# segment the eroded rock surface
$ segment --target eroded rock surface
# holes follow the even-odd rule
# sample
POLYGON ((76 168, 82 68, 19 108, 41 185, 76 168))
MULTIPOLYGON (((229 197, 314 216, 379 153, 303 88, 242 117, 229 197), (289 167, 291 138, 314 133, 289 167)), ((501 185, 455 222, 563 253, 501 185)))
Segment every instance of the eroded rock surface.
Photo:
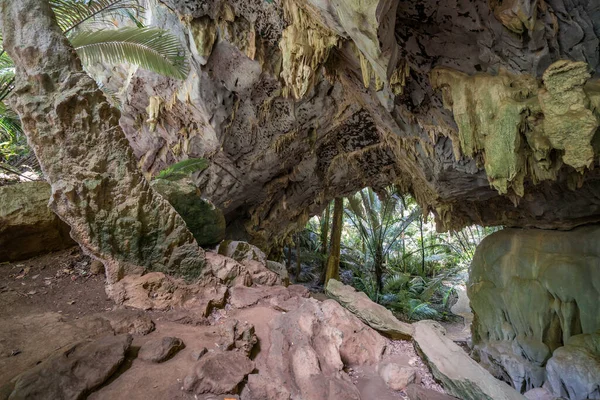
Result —
POLYGON ((42 363, 18 377, 15 382, 13 390, 9 397, 10 400, 29 399, 79 399, 104 382, 116 371, 125 358, 125 353, 130 347, 132 340, 131 335, 121 335, 117 336, 109 336, 90 342, 78 343, 62 353, 42 363))
POLYGON ((205 354, 194 367, 190 375, 186 376, 183 382, 183 389, 198 394, 208 393, 217 394, 238 393, 238 386, 247 375, 252 372, 254 368, 254 364, 245 354, 238 352, 222 352, 216 351, 205 354))
POLYGON ((420 321, 414 324, 414 335, 413 339, 417 350, 431 370, 434 376, 449 393, 461 399, 468 400, 526 400, 522 395, 506 383, 496 379, 485 369, 467 355, 464 350, 445 336, 444 327, 433 321, 420 321))
POLYGON ((553 396, 570 398, 584 398, 598 389, 592 382, 599 377, 597 359, 600 349, 583 338, 592 337, 600 328, 600 316, 597 309, 600 292, 600 270, 596 267, 600 255, 597 243, 600 236, 600 228, 596 225, 578 228, 568 232, 555 231, 506 229, 493 234, 484 240, 478 248, 471 267, 468 291, 475 317, 472 328, 474 351, 481 363, 499 378, 511 383, 514 387, 523 392, 540 387, 552 377, 553 396), (563 377, 566 387, 560 383, 559 375, 563 377))
POLYGON ((39 254, 63 249, 76 244, 69 236, 69 227, 63 222, 48 207, 51 191, 50 186, 45 182, 27 182, 0 187, 0 262, 26 259, 39 254))
POLYGON ((345 285, 334 279, 330 279, 326 289, 327 294, 338 302, 367 324, 378 331, 392 338, 402 338, 404 339, 412 337, 413 329, 411 325, 400 321, 393 315, 391 311, 382 306, 371 301, 365 293, 358 291, 351 286, 345 285))
MULTIPOLYGON (((150 175, 175 162, 190 157, 206 157, 212 165, 192 178, 203 194, 224 211, 230 237, 254 242, 266 250, 281 244, 281 238, 305 224, 308 217, 321 212, 330 200, 366 186, 378 187, 394 183, 435 214, 439 229, 457 228, 471 223, 567 229, 600 218, 599 173, 592 161, 597 155, 595 133, 598 128, 600 7, 594 1, 553 1, 419 0, 410 2, 305 0, 268 1, 205 1, 165 0, 153 8, 153 24, 168 29, 189 44, 193 68, 185 82, 177 82, 138 70, 125 83, 121 123, 145 174, 150 175)), ((114 78, 108 86, 123 84, 114 78)))
POLYGON ((181 218, 169 203, 153 191, 140 171, 119 122, 120 111, 111 106, 93 78, 84 72, 79 59, 58 25, 49 2, 32 0, 5 3, 2 11, 3 47, 15 62, 16 76, 11 105, 18 113, 27 138, 52 189, 50 208, 71 227, 70 236, 91 256, 102 261, 106 268, 106 277, 109 284, 115 283, 126 274, 147 270, 159 270, 185 276, 197 276, 203 268, 204 260, 203 252, 181 218))

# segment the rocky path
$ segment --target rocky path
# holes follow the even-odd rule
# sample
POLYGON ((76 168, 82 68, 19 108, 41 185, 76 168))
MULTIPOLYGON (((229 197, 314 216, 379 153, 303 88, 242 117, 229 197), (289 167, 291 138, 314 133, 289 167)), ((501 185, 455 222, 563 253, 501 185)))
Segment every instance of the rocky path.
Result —
MULTIPOLYGON (((74 249, 22 262, 3 265, 0 320, 0 399, 43 398, 136 399, 160 398, 169 399, 284 399, 296 396, 306 399, 436 399, 435 395, 445 396, 409 341, 388 339, 369 327, 332 299, 311 299, 307 290, 300 286, 233 286, 221 295, 226 300, 206 314, 206 304, 195 300, 182 307, 169 307, 145 311, 118 306, 106 300, 102 277, 91 272, 91 261, 74 249), (24 297, 19 294, 25 290, 31 294, 24 297)), ((218 258, 221 267, 243 275, 242 264, 218 258)), ((157 289, 149 298, 154 306, 168 300, 157 289)), ((270 280, 270 275, 262 272, 249 272, 253 279, 270 280)), ((139 301, 138 291, 128 292, 128 302, 139 301)))

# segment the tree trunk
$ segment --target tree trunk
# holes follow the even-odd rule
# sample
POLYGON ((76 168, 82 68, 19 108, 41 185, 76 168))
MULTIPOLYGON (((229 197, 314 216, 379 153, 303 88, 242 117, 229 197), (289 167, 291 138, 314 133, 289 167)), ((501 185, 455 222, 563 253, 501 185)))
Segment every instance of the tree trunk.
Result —
POLYGON ((425 216, 421 215, 420 220, 420 237, 421 245, 422 265, 422 276, 425 277, 425 272, 426 274, 425 267, 425 249, 424 244, 423 227, 423 223, 424 217, 425 216))
POLYGON ((84 72, 79 59, 57 24, 52 10, 47 0, 3 0, 3 29, 4 47, 16 64, 15 90, 11 97, 12 105, 20 116, 26 136, 52 189, 50 208, 71 227, 71 235, 84 251, 105 265, 109 287, 126 273, 141 272, 145 269, 166 272, 189 277, 199 275, 204 263, 204 255, 182 219, 167 201, 153 191, 137 167, 137 163, 119 123, 120 113, 108 103, 93 79, 84 72))
POLYGON ((378 293, 382 293, 383 283, 383 263, 384 261, 382 244, 378 242, 377 247, 375 251, 374 263, 375 275, 378 293))
POLYGON ((296 234, 296 282, 298 282, 298 278, 301 272, 301 267, 300 248, 300 233, 296 234))
POLYGON ((343 198, 336 198, 334 202, 333 224, 332 226, 330 250, 327 265, 325 281, 324 283, 326 287, 329 280, 334 279, 339 280, 339 268, 341 244, 341 236, 343 224, 343 198))
POLYGON ((321 232, 321 252, 323 259, 323 271, 326 266, 326 259, 328 252, 328 243, 330 216, 330 202, 326 208, 324 214, 321 232))

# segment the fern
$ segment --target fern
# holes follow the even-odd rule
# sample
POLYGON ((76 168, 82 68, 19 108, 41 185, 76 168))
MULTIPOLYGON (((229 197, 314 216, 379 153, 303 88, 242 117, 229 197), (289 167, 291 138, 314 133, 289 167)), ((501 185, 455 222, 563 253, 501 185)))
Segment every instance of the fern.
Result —
POLYGON ((200 158, 195 158, 182 161, 172 165, 163 170, 157 175, 157 179, 178 180, 190 175, 192 173, 205 170, 209 165, 208 159, 200 158))
POLYGON ((190 66, 184 49, 177 38, 164 30, 155 28, 145 28, 130 27, 113 30, 84 31, 73 35, 71 39, 71 43, 84 63, 89 64, 100 62, 120 63, 125 61, 164 75, 181 79, 185 78, 189 72, 190 66))
POLYGON ((110 16, 121 15, 124 10, 127 11, 133 10, 141 13, 143 9, 137 0, 92 0, 88 1, 72 0, 50 0, 50 4, 55 14, 58 24, 65 34, 68 34, 85 23, 91 20, 101 18, 106 18, 110 16))
POLYGON ((404 289, 410 278, 410 276, 403 274, 396 274, 389 276, 385 279, 384 284, 383 291, 386 292, 397 293, 404 289))

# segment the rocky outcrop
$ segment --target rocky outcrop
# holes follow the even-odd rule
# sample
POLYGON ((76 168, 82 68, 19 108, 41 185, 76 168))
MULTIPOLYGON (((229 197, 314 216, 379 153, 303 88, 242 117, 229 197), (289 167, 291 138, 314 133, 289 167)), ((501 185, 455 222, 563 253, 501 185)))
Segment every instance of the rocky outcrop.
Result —
POLYGON ((13 390, 9 397, 10 400, 30 399, 79 399, 90 393, 90 391, 102 384, 114 373, 125 359, 125 353, 130 347, 132 340, 131 335, 122 335, 118 336, 108 336, 88 343, 84 342, 77 344, 60 354, 47 360, 16 378, 13 390))
POLYGON ((300 398, 308 400, 327 399, 360 399, 360 394, 344 370, 344 365, 376 365, 381 359, 385 346, 385 340, 374 331, 363 324, 355 317, 331 299, 321 303, 313 299, 297 298, 296 308, 278 316, 271 322, 270 345, 264 358, 266 364, 260 373, 248 375, 247 393, 248 399, 279 399, 300 398))
POLYGON ((71 227, 71 236, 85 252, 105 263, 107 283, 112 284, 127 274, 146 270, 158 270, 184 276, 197 276, 204 265, 204 256, 183 220, 168 202, 150 188, 148 182, 140 172, 119 122, 120 112, 110 105, 94 80, 82 70, 81 63, 57 23, 49 3, 45 1, 25 0, 18 2, 7 2, 2 9, 3 47, 16 64, 16 76, 11 105, 18 113, 27 138, 52 189, 50 208, 71 227))
POLYGON ((198 188, 186 179, 177 180, 175 181, 164 179, 156 179, 151 182, 150 186, 167 200, 184 220, 187 226, 200 246, 207 247, 213 246, 221 242, 225 237, 225 230, 226 226, 225 219, 222 212, 209 201, 201 197, 198 188))
POLYGON ((47 207, 51 190, 49 185, 45 182, 26 182, 0 187, 0 261, 14 261, 29 258, 39 254, 66 248, 76 244, 69 236, 69 227, 63 222, 47 207))
POLYGON ((599 374, 597 332, 600 328, 600 318, 597 307, 600 296, 600 270, 596 267, 600 254, 597 243, 600 238, 600 226, 587 226, 567 232, 554 231, 506 229, 493 234, 485 239, 478 248, 471 267, 468 292, 475 317, 472 328, 474 352, 482 364, 496 376, 510 383, 522 392, 545 385, 555 396, 573 399, 592 398, 597 395, 599 374))
MULTIPOLYGON (((166 28, 189 44, 193 68, 185 82, 179 83, 138 70, 131 73, 124 88, 122 125, 144 172, 151 176, 166 166, 189 157, 207 157, 212 165, 192 177, 204 196, 224 211, 230 237, 251 241, 266 250, 282 244, 281 238, 304 224, 309 216, 319 213, 330 200, 366 186, 381 187, 392 183, 415 196, 420 205, 434 213, 440 229, 458 228, 470 223, 567 229, 587 222, 600 220, 599 172, 590 162, 597 154, 595 144, 600 96, 596 78, 600 70, 598 8, 591 2, 554 0, 544 2, 467 0, 368 1, 288 0, 279 2, 230 0, 212 1, 165 0, 153 8, 153 24, 166 28), (151 102, 160 111, 147 123, 151 102)), ((119 78, 106 83, 119 86, 119 78)))
POLYGON ((352 287, 344 284, 334 279, 330 279, 326 289, 326 293, 368 325, 374 329, 392 338, 401 338, 406 339, 412 337, 413 329, 411 325, 400 321, 393 315, 391 311, 382 306, 371 301, 365 293, 357 291, 352 287))
POLYGON ((509 385, 496 379, 487 371, 467 355, 463 349, 446 337, 444 327, 433 321, 420 321, 414 324, 414 335, 413 340, 416 348, 425 362, 430 368, 435 378, 442 383, 445 390, 452 395, 465 400, 525 400, 525 397, 520 394, 509 385))
POLYGON ((201 358, 195 366, 191 374, 186 376, 183 382, 183 386, 184 390, 199 394, 207 393, 218 394, 237 393, 239 384, 243 381, 246 376, 254 370, 254 364, 245 354, 237 352, 210 352, 201 358))

